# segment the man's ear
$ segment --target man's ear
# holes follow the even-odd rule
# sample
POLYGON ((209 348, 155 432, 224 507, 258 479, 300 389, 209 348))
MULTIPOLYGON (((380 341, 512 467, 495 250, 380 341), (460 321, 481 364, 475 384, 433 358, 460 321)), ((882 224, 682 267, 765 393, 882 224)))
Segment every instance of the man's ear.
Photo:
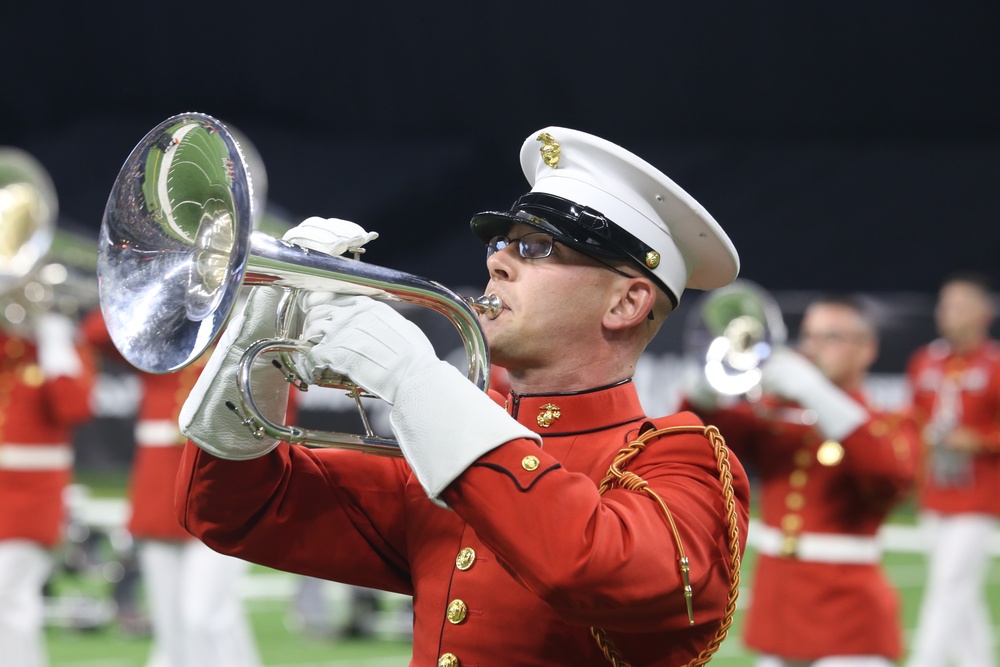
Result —
POLYGON ((605 315, 603 323, 605 327, 611 330, 620 330, 635 327, 647 319, 655 304, 656 298, 656 288, 649 279, 638 277, 624 282, 620 288, 613 293, 610 305, 605 315))

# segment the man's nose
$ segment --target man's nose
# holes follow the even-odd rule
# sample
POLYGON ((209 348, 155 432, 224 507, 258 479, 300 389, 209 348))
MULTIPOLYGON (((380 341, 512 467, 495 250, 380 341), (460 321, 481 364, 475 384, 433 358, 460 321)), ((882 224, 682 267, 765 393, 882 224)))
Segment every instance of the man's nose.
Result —
POLYGON ((488 256, 486 264, 491 278, 508 280, 512 278, 515 270, 516 263, 519 258, 517 243, 512 243, 488 256))

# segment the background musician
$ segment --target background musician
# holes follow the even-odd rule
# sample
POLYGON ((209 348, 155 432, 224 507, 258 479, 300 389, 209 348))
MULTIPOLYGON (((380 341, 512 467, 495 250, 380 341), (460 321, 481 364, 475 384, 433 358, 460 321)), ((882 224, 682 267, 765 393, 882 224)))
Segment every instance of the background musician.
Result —
POLYGON ((746 612, 744 643, 758 652, 758 667, 888 667, 903 654, 898 596, 880 567, 881 555, 875 534, 893 507, 910 491, 916 472, 917 434, 911 423, 868 408, 862 390, 865 375, 878 354, 876 327, 860 302, 848 296, 831 296, 809 304, 800 326, 798 352, 781 346, 762 363, 761 400, 727 404, 698 373, 693 376, 686 401, 708 423, 716 425, 758 480, 761 523, 752 539, 759 553, 750 606, 746 612))

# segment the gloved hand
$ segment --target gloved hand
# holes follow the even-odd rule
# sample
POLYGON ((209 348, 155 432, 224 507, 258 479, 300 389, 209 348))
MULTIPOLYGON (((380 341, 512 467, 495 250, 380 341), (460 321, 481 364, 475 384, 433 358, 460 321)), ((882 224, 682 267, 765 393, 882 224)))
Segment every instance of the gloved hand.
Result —
POLYGON ((511 418, 506 412, 451 365, 438 359, 430 342, 419 328, 386 304, 365 297, 338 296, 331 302, 308 310, 303 338, 317 343, 301 362, 304 376, 318 378, 326 369, 345 374, 360 386, 391 404, 390 423, 404 455, 430 499, 442 506, 440 493, 480 456, 506 442, 520 438, 531 438, 540 443, 541 438, 511 418))
MULTIPOLYGON (((253 288, 242 312, 232 319, 182 408, 179 418, 181 432, 206 451, 220 458, 238 460, 260 457, 274 449, 279 441, 266 438, 257 440, 241 422, 241 418, 226 406, 227 402, 239 407, 239 393, 236 380, 240 361, 246 349, 255 341, 276 336, 276 311, 283 289, 263 286, 253 288)), ((284 234, 285 240, 329 254, 340 254, 350 249, 357 249, 378 236, 376 232, 367 232, 355 223, 339 219, 325 219, 312 217, 284 234)), ((288 384, 282 374, 263 358, 258 360, 251 374, 252 391, 259 408, 272 421, 282 424, 287 406, 288 384)), ((329 301, 334 296, 329 293, 307 294, 308 299, 318 303, 329 301)))
POLYGON ((306 219, 283 235, 284 240, 315 250, 338 256, 348 252, 362 251, 362 246, 380 236, 377 232, 367 232, 357 224, 349 221, 335 218, 322 218, 313 216, 306 219))
MULTIPOLYGON (((379 237, 378 232, 367 232, 360 226, 350 221, 336 218, 322 218, 314 216, 306 219, 283 235, 283 240, 311 249, 338 256, 348 252, 364 252, 363 245, 379 237)), ((329 302, 334 294, 372 294, 380 291, 373 288, 341 282, 322 292, 309 292, 301 295, 301 306, 306 310, 315 305, 329 302)))
POLYGON ((76 327, 68 317, 57 313, 47 312, 39 315, 35 323, 35 335, 38 351, 38 362, 44 377, 48 379, 53 379, 60 376, 77 377, 83 372, 83 365, 75 345, 76 327))
POLYGON ((817 427, 826 438, 841 440, 855 430, 870 418, 867 410, 834 384, 813 364, 801 355, 785 347, 778 347, 763 364, 761 386, 763 392, 798 402, 802 406, 815 412, 817 419, 817 427))

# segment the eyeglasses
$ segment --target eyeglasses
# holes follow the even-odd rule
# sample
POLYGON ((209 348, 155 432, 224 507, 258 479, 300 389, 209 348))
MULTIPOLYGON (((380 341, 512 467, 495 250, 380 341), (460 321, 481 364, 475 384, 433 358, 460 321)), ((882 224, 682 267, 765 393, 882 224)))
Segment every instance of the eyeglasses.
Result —
POLYGON ((830 344, 834 345, 841 344, 862 342, 866 339, 863 334, 856 332, 830 331, 800 331, 799 336, 799 342, 824 345, 830 344))
POLYGON ((511 239, 505 236, 496 236, 487 243, 487 258, 513 244, 517 243, 520 256, 526 259, 539 259, 546 258, 551 255, 555 239, 551 235, 541 232, 533 232, 516 239, 511 239))
MULTIPOLYGON (((487 243, 487 258, 509 246, 516 243, 521 257, 527 259, 542 259, 550 256, 556 239, 551 235, 543 232, 531 232, 515 240, 504 236, 496 236, 487 243)), ((612 271, 627 278, 634 278, 638 277, 624 272, 593 255, 578 251, 612 271)), ((648 320, 653 320, 654 316, 651 309, 647 316, 648 320)))
MULTIPOLYGON (((511 245, 516 243, 521 257, 527 259, 542 259, 550 256, 556 239, 551 235, 543 232, 532 232, 515 239, 503 236, 496 236, 487 243, 487 258, 511 245)), ((612 271, 627 278, 634 278, 638 277, 624 272, 593 255, 579 251, 583 254, 612 271)))

